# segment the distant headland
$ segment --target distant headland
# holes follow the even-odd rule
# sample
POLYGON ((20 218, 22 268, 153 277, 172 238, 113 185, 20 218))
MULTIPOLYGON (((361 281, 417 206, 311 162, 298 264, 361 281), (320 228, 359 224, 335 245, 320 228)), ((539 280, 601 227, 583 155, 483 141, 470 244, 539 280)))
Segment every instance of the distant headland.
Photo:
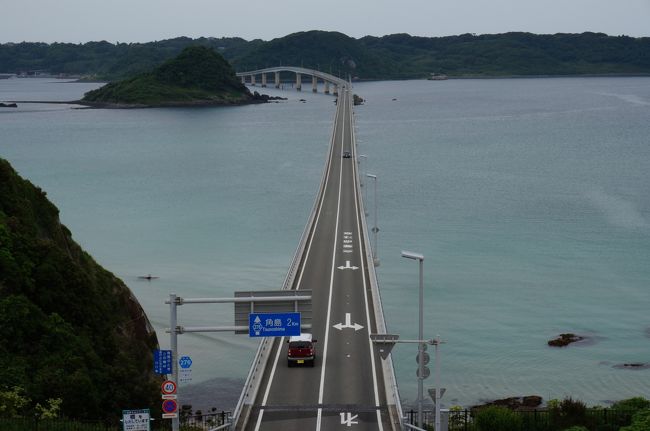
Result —
POLYGON ((338 32, 312 30, 295 33, 268 41, 256 40, 248 41, 239 37, 219 38, 177 38, 145 43, 111 43, 103 41, 80 44, 64 43, 49 44, 28 42, 0 44, 0 72, 28 76, 38 73, 45 73, 55 76, 81 76, 90 81, 114 81, 150 71, 165 61, 173 58, 189 46, 200 45, 214 49, 238 72, 283 65, 294 65, 322 71, 344 78, 348 76, 361 80, 426 79, 433 73, 446 75, 449 79, 465 77, 480 78, 487 77, 602 76, 650 75, 650 37, 611 36, 601 33, 580 33, 535 34, 522 32, 496 34, 466 34, 442 37, 419 37, 406 34, 395 34, 378 37, 368 36, 357 39, 338 32))
POLYGON ((85 94, 84 98, 76 103, 92 107, 109 108, 133 108, 154 107, 236 105, 266 102, 273 98, 256 93, 252 94, 237 78, 233 69, 223 57, 210 48, 202 46, 192 46, 186 48, 176 57, 149 71, 117 82, 113 82, 85 94))

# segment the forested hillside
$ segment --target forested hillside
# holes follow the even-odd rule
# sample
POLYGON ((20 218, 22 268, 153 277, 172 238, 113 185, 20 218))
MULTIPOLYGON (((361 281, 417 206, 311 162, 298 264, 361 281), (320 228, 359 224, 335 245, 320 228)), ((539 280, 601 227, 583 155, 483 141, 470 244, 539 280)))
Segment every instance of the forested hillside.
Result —
POLYGON ((19 177, 7 161, 0 159, 0 416, 33 417, 43 413, 43 409, 52 409, 69 418, 82 419, 116 419, 124 408, 151 408, 154 415, 159 413, 159 377, 153 374, 152 352, 158 345, 156 335, 139 303, 122 281, 101 267, 73 241, 70 231, 60 223, 57 209, 46 197, 45 192, 19 177))
POLYGON ((418 37, 405 34, 397 34, 380 37, 368 36, 356 39, 337 32, 309 31, 292 34, 269 41, 246 41, 240 38, 179 38, 147 43, 126 43, 91 42, 79 45, 69 44, 18 43, 0 45, 0 73, 41 70, 55 74, 64 73, 90 76, 100 79, 118 79, 148 70, 177 55, 188 45, 203 45, 214 49, 221 54, 239 71, 281 65, 304 66, 343 76, 350 74, 361 79, 410 79, 427 77, 431 73, 443 73, 454 77, 475 76, 617 74, 650 74, 650 38, 635 38, 594 33, 542 35, 527 33, 513 33, 482 35, 467 34, 447 37, 418 37))
POLYGON ((86 93, 82 101, 107 106, 183 106, 240 104, 253 102, 254 98, 237 77, 229 63, 212 49, 202 46, 186 47, 177 57, 165 62, 160 66, 152 70, 118 82, 110 83, 98 89, 86 93))

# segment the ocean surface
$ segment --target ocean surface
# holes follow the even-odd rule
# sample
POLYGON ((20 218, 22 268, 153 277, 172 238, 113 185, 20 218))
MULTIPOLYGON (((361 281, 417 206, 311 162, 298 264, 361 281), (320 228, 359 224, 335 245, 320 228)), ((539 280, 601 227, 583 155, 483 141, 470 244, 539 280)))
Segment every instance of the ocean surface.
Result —
MULTIPOLYGON (((378 175, 379 258, 378 276, 389 331, 410 339, 417 336, 418 264, 400 257, 401 249, 424 253, 426 337, 441 336, 441 376, 445 405, 468 405, 497 398, 538 394, 546 399, 572 396, 593 405, 633 396, 650 397, 650 369, 627 369, 620 364, 650 362, 650 78, 557 78, 379 82, 355 84, 355 92, 368 100, 356 108, 358 153, 367 155, 361 170, 378 175), (560 349, 547 347, 547 341, 567 331, 587 337, 585 341, 560 349)), ((268 94, 289 97, 287 102, 227 108, 178 108, 127 110, 76 109, 73 105, 22 104, 16 109, 0 109, 0 157, 8 159, 21 175, 45 190, 76 239, 100 264, 123 279, 136 295, 156 328, 163 349, 168 346, 169 307, 163 303, 171 291, 183 297, 231 297, 234 291, 280 289, 315 197, 328 147, 335 107, 332 96, 265 89, 268 94), (137 279, 147 273, 161 278, 151 281, 137 279)), ((193 358, 191 386, 210 381, 218 393, 220 377, 234 393, 232 381, 245 378, 257 344, 245 336, 221 333, 180 335, 180 352, 193 358)), ((101 84, 83 84, 44 79, 0 79, 0 100, 74 100, 101 84)), ((416 346, 398 344, 392 352, 402 398, 406 404, 416 399, 416 346)), ((179 312, 179 325, 232 325, 232 305, 183 305, 179 312)), ((365 204, 374 209, 372 192, 365 204)), ((432 374, 424 387, 434 387, 432 374)))

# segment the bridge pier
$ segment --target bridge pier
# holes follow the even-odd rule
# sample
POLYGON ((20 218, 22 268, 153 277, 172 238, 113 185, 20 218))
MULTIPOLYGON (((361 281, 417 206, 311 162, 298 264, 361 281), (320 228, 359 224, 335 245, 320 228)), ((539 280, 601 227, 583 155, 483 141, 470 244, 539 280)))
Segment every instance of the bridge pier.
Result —
POLYGON ((241 80, 244 85, 267 87, 273 84, 279 89, 284 88, 281 79, 283 73, 296 73, 295 84, 296 91, 302 91, 302 76, 311 77, 311 90, 315 93, 319 92, 318 86, 322 83, 323 87, 322 90, 324 94, 332 94, 336 96, 340 95, 339 88, 346 88, 346 81, 329 74, 315 70, 292 66, 284 67, 281 66, 251 71, 238 72, 237 75, 241 80))

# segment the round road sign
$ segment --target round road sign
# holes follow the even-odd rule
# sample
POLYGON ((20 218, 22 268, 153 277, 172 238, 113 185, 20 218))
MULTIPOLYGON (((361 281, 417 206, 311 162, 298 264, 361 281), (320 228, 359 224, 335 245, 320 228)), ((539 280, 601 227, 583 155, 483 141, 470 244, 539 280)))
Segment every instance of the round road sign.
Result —
MULTIPOLYGON (((423 369, 423 374, 422 378, 425 379, 429 377, 430 375, 430 370, 428 367, 424 366, 423 369)), ((416 370, 416 376, 419 377, 420 377, 420 372, 419 368, 417 369, 416 370)))
POLYGON ((172 399, 168 400, 164 400, 162 404, 162 409, 164 413, 175 413, 177 410, 177 401, 172 399))
POLYGON ((169 380, 162 382, 161 388, 162 394, 167 395, 175 394, 177 389, 176 383, 173 381, 169 380))
MULTIPOLYGON (((430 360, 430 356, 427 352, 423 352, 423 364, 426 365, 428 364, 430 360)), ((419 363, 419 352, 417 356, 416 354, 416 363, 420 364, 419 363)))

